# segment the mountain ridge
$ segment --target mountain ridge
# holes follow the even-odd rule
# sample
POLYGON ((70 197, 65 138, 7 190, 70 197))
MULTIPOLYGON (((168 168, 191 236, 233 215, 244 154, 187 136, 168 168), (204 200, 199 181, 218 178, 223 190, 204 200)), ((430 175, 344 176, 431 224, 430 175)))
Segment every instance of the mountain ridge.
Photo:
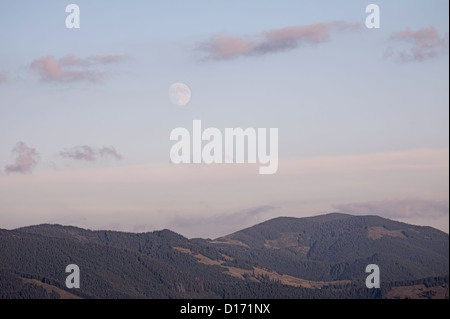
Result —
POLYGON ((84 298, 242 298, 256 297, 263 298, 299 298, 382 297, 381 292, 369 291, 364 284, 366 264, 373 263, 380 265, 382 279, 388 286, 395 282, 415 282, 429 278, 439 278, 439 284, 448 280, 448 234, 433 228, 406 224, 377 216, 358 216, 336 213, 302 218, 288 217, 277 217, 213 240, 198 238, 190 239, 170 230, 136 233, 102 230, 92 230, 55 224, 43 224, 24 227, 13 230, 0 230, 0 273, 0 295, 13 296, 19 291, 26 295, 31 286, 34 294, 51 297, 49 286, 54 285, 56 291, 68 290, 64 285, 64 264, 73 263, 79 264, 88 283, 83 291, 74 294, 84 298), (39 287, 34 284, 40 280, 48 286, 39 287), (6 291, 4 287, 16 286, 14 291, 6 291))

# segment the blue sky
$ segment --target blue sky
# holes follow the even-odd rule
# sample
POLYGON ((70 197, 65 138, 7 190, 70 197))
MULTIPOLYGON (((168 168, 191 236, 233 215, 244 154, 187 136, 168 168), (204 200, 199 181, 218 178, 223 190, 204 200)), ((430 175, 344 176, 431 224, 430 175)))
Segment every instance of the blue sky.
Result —
MULTIPOLYGON (((210 218, 266 206, 276 207, 248 223, 280 214, 305 216, 333 210, 336 205, 358 202, 418 200, 443 203, 443 214, 428 219, 426 213, 408 221, 437 226, 448 217, 448 169, 448 85, 448 1, 373 1, 381 8, 381 29, 368 29, 364 26, 366 2, 357 1, 151 1, 74 1, 81 10, 81 29, 66 29, 66 3, 58 1, 5 1, 0 4, 0 149, 0 188, 7 190, 0 208, 0 227, 18 227, 26 224, 57 221, 93 227, 113 227, 100 221, 112 207, 137 210, 133 222, 128 224, 119 216, 110 216, 116 229, 150 229, 172 225, 179 215, 210 218), (225 180, 202 194, 208 179, 226 168, 217 165, 217 171, 199 171, 198 190, 190 199, 175 195, 149 200, 149 195, 121 197, 108 182, 89 190, 96 213, 88 213, 90 208, 79 203, 80 190, 61 188, 68 200, 55 202, 51 192, 71 182, 73 172, 95 176, 107 169, 118 176, 126 175, 122 170, 166 164, 166 195, 172 192, 175 183, 186 186, 190 183, 181 176, 191 175, 192 166, 182 166, 183 173, 169 165, 170 131, 177 127, 191 128, 193 119, 201 119, 204 127, 277 127, 279 131, 280 162, 321 158, 342 164, 333 168, 340 172, 355 161, 361 165, 369 155, 389 162, 393 153, 405 159, 415 154, 415 158, 395 171, 405 182, 394 189, 385 165, 340 176, 338 187, 358 188, 353 182, 365 176, 376 184, 379 193, 368 187, 357 194, 338 197, 323 193, 326 187, 309 192, 305 201, 314 201, 315 205, 285 204, 297 201, 300 195, 286 189, 303 181, 299 166, 292 166, 293 179, 253 176, 246 185, 252 200, 238 199, 233 191, 242 179, 225 180), (10 153, 20 140, 39 154, 39 159, 24 172, 8 173, 6 167, 15 162, 17 154, 10 153), (191 103, 181 107, 172 105, 167 95, 169 85, 177 82, 187 83, 192 91, 191 103), (65 157, 60 153, 80 146, 87 146, 98 153, 93 161, 65 157), (290 46, 262 51, 247 49, 260 43, 277 46, 292 26, 295 36, 288 39, 290 46), (49 188, 45 196, 32 200, 33 183, 49 188), (48 63, 77 77, 52 76, 48 63), (59 205, 73 211, 74 220, 58 215, 59 205), (27 190, 17 198, 29 199, 30 207, 12 200, 19 190, 27 190), (100 155, 103 147, 114 150, 122 158, 100 155), (254 184, 271 188, 276 184, 283 196, 274 190, 268 195, 254 184), (326 41, 317 40, 321 29, 317 25, 325 27, 326 41), (264 43, 265 36, 275 32, 277 39, 264 43), (234 205, 229 205, 216 198, 219 193, 234 205), (342 30, 332 24, 339 21, 349 27, 342 30), (230 58, 216 58, 225 52, 233 52, 230 58), (311 38, 300 36, 308 28, 311 38), (11 183, 24 186, 12 191, 11 183), (31 207, 40 212, 30 216, 31 207), (16 210, 16 219, 8 214, 16 210), (120 203, 105 195, 112 194, 120 203), (161 219, 161 208, 167 217, 161 219)), ((313 180, 325 183, 331 178, 319 170, 313 180)), ((179 232, 193 234, 196 230, 180 226, 179 232)), ((128 189, 136 189, 144 185, 131 181, 128 189)), ((232 177, 242 168, 227 167, 232 177)), ((118 185, 123 181, 113 178, 118 185)))

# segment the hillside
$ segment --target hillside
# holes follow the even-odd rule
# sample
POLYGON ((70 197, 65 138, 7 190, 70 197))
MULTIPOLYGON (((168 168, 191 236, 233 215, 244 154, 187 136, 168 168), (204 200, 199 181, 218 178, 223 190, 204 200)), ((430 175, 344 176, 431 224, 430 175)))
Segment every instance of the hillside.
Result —
POLYGON ((380 266, 383 280, 387 281, 412 280, 421 278, 448 274, 449 247, 448 234, 432 228, 411 225, 375 216, 355 216, 335 213, 307 218, 292 218, 282 217, 273 219, 210 242, 213 246, 223 248, 242 259, 251 260, 262 266, 287 274, 311 280, 357 280, 361 278, 361 271, 366 265, 374 263, 380 266))
POLYGON ((374 216, 354 216, 335 213, 307 218, 279 217, 215 240, 189 239, 169 230, 165 230, 138 234, 112 231, 93 231, 70 226, 44 224, 12 230, 0 230, 0 298, 380 298, 448 296, 448 235, 433 228, 414 226, 374 216), (372 263, 379 264, 383 289, 367 289, 364 283, 367 275, 364 271, 366 265, 372 263), (65 287, 65 267, 73 262, 81 268, 81 289, 69 289, 65 287))

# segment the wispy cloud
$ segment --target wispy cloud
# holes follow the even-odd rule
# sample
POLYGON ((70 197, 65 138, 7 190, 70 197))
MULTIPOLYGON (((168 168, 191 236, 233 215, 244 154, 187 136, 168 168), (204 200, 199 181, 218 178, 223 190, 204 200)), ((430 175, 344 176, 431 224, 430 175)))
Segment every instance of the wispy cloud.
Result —
POLYGON ((240 36, 231 36, 224 33, 215 36, 198 46, 198 49, 206 52, 206 60, 228 60, 242 56, 258 56, 287 50, 291 50, 303 45, 315 45, 330 41, 332 32, 334 31, 355 30, 360 28, 360 24, 351 24, 344 22, 333 22, 331 23, 318 23, 309 25, 288 27, 266 31, 256 35, 239 37, 240 36))
POLYGON ((121 62, 125 60, 126 58, 125 56, 119 55, 105 55, 101 56, 93 56, 86 59, 92 63, 95 63, 108 64, 121 62))
POLYGON ((125 57, 117 55, 93 56, 85 58, 80 58, 73 55, 66 55, 58 60, 51 56, 44 56, 33 61, 30 65, 31 70, 39 74, 42 80, 46 81, 63 82, 75 82, 80 81, 97 82, 101 80, 105 73, 94 68, 107 64, 111 64, 119 62, 125 59, 125 57))
POLYGON ((7 82, 7 78, 6 75, 5 75, 1 73, 0 74, 0 84, 5 83, 7 82))
POLYGON ((415 218, 419 217, 437 219, 449 214, 449 202, 447 201, 426 200, 416 199, 394 199, 396 200, 373 201, 369 202, 353 203, 337 205, 335 206, 340 212, 361 215, 379 215, 391 218, 415 218))
POLYGON ((415 31, 409 28, 399 32, 395 32, 391 35, 390 40, 399 44, 409 44, 409 49, 388 47, 385 56, 387 58, 391 58, 398 62, 423 61, 423 60, 438 56, 448 52, 448 44, 449 42, 448 38, 449 34, 447 32, 444 36, 440 36, 436 29, 430 25, 430 27, 421 29, 415 31))
POLYGON ((97 160, 96 159, 97 152, 93 148, 89 146, 83 145, 84 146, 79 146, 68 149, 66 149, 60 153, 61 156, 78 160, 93 161, 97 160))
MULTIPOLYGON (((287 216, 304 217, 337 210, 334 205, 353 203, 364 203, 396 198, 419 198, 438 201, 444 200, 448 202, 449 186, 449 148, 409 150, 384 153, 334 156, 280 158, 278 173, 268 176, 257 174, 257 164, 223 165, 219 164, 175 165, 168 163, 150 163, 132 166, 115 165, 98 168, 82 168, 58 170, 49 169, 36 171, 31 181, 18 174, 0 177, 0 217, 3 227, 16 227, 37 223, 50 222, 57 218, 86 218, 84 222, 73 220, 74 225, 98 229, 114 223, 122 225, 119 229, 129 231, 145 231, 167 228, 172 229, 188 237, 218 237, 276 216, 287 216)), ((433 226, 448 232, 448 214, 440 218, 410 217, 407 222, 433 226)), ((381 210, 378 215, 387 216, 381 210)))
POLYGON ((102 157, 108 157, 112 158, 116 160, 120 160, 123 159, 123 156, 117 152, 115 148, 111 146, 108 147, 104 146, 98 150, 98 154, 102 157))
POLYGON ((107 147, 106 145, 101 148, 97 148, 85 145, 78 146, 68 149, 66 149, 59 154, 63 157, 70 158, 78 160, 86 161, 90 161, 92 162, 96 161, 100 158, 111 158, 117 160, 123 159, 123 156, 117 152, 115 148, 111 146, 107 147))
POLYGON ((40 156, 38 152, 33 148, 28 147, 25 143, 20 141, 15 146, 12 150, 12 152, 15 156, 15 163, 10 165, 5 166, 5 173, 30 173, 34 167, 38 162, 40 156))
POLYGON ((253 225, 266 219, 268 214, 276 209, 276 207, 268 205, 258 206, 233 212, 210 216, 194 217, 187 218, 179 217, 168 223, 169 228, 180 233, 185 236, 190 237, 210 237, 220 233, 226 235, 239 230, 253 225))

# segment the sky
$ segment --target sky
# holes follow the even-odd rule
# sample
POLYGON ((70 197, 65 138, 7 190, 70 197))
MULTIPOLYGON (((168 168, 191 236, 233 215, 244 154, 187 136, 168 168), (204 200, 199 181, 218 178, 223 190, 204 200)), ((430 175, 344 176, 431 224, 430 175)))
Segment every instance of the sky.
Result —
POLYGON ((422 1, 245 1, 71 1, 18 1, 0 2, 0 228, 11 229, 34 224, 55 223, 89 228, 141 232, 168 228, 188 237, 218 237, 277 216, 306 217, 335 211, 358 215, 375 215, 449 231, 449 113, 448 2, 440 0, 422 1), (260 175, 257 164, 173 164, 170 159, 170 151, 175 142, 169 139, 172 130, 180 127, 192 132, 194 120, 201 120, 202 128, 278 128, 279 163, 276 174, 260 175), (175 83, 185 83, 190 89, 189 103, 177 105, 168 90, 175 83), (66 28, 66 5, 76 3, 80 10, 80 28, 66 28), (366 6, 373 3, 380 7, 380 28, 366 28, 366 6))

